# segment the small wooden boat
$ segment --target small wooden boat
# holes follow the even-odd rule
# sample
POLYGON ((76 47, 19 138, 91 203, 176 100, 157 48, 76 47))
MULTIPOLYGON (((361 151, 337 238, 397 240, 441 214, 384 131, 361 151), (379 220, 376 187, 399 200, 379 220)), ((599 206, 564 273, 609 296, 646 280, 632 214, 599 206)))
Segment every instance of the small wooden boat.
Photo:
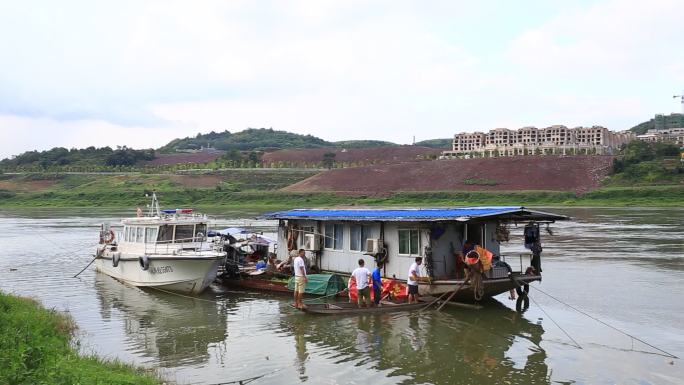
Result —
POLYGON ((362 314, 379 313, 403 311, 408 311, 419 310, 427 305, 424 303, 398 303, 390 301, 381 301, 381 306, 363 307, 360 309, 356 303, 342 302, 318 304, 307 304, 306 308, 299 310, 312 314, 333 315, 337 314, 341 315, 362 314))

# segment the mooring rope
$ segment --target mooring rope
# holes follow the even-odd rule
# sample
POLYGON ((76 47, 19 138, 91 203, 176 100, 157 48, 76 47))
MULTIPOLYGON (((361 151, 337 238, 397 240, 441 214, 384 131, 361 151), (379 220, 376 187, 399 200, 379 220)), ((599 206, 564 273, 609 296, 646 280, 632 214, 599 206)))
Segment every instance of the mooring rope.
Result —
POLYGON ((582 348, 573 337, 554 320, 541 306, 535 299, 528 295, 528 299, 529 297, 535 304, 559 329, 574 343, 577 348, 582 349, 582 348))
POLYGON ((165 293, 195 300, 213 303, 217 303, 218 301, 199 298, 197 297, 189 296, 174 292, 162 289, 152 286, 145 286, 145 288, 148 288, 160 291, 165 293))
POLYGON ((632 335, 589 314, 567 303, 566 303, 550 294, 545 292, 537 287, 532 286, 533 288, 562 304, 604 325, 627 336, 648 346, 662 353, 668 357, 678 359, 680 358, 647 342, 632 335))

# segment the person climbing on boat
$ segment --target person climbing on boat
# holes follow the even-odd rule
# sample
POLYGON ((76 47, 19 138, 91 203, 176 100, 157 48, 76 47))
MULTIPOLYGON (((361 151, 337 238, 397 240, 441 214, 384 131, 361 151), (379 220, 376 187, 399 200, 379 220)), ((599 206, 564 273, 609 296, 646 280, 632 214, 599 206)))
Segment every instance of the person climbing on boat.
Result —
POLYGON ((408 304, 418 302, 418 282, 420 279, 419 271, 419 267, 422 263, 422 257, 416 257, 414 263, 412 263, 408 271, 407 283, 408 289, 408 304))
POLYGON ((374 298, 374 302, 376 306, 380 306, 381 295, 383 286, 382 281, 382 277, 381 270, 382 264, 376 261, 376 267, 372 274, 372 283, 374 298))
POLYGON ((367 307, 371 307, 370 294, 370 290, 369 286, 371 275, 370 271, 364 267, 365 263, 364 259, 358 259, 358 267, 351 273, 350 280, 353 276, 356 282, 357 292, 357 303, 359 308, 366 306, 367 307))
POLYGON ((303 295, 305 291, 305 287, 307 282, 307 277, 305 264, 304 260, 305 256, 305 249, 299 249, 298 254, 293 263, 293 268, 295 276, 294 299, 294 306, 298 309, 306 309, 306 306, 303 302, 303 295))

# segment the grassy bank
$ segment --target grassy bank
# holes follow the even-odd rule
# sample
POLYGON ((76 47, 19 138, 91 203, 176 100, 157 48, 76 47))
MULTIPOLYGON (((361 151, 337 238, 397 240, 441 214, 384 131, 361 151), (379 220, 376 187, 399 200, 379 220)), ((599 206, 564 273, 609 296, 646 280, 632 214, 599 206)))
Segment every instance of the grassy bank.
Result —
POLYGON ((617 186, 615 181, 603 188, 580 195, 570 192, 544 191, 457 192, 453 191, 419 192, 400 192, 385 196, 344 195, 331 193, 286 193, 278 190, 316 172, 309 170, 234 170, 224 173, 206 175, 140 174, 42 174, 0 175, 0 207, 144 207, 149 201, 144 195, 155 189, 165 207, 189 206, 234 209, 269 210, 285 208, 340 205, 449 206, 490 205, 510 205, 543 206, 556 205, 581 206, 681 206, 684 201, 684 183, 654 186, 641 185, 617 186))
POLYGON ((47 310, 33 300, 0 293, 0 384, 156 384, 161 382, 152 375, 117 362, 107 362, 92 356, 79 355, 71 343, 74 327, 72 320, 67 316, 53 310, 47 310))
MULTIPOLYGON (((570 192, 532 191, 500 192, 404 192, 386 196, 349 196, 326 193, 296 194, 275 191, 255 192, 229 192, 212 189, 183 189, 159 192, 159 197, 165 207, 193 206, 198 207, 219 207, 229 209, 243 209, 266 210, 290 208, 340 205, 371 206, 461 206, 484 205, 514 205, 537 206, 561 205, 574 206, 681 206, 684 201, 684 186, 655 186, 651 187, 619 187, 603 188, 579 196, 570 192)), ((19 193, 10 197, 0 198, 0 207, 128 207, 143 206, 149 202, 142 191, 111 190, 86 193, 65 191, 51 192, 19 193)))

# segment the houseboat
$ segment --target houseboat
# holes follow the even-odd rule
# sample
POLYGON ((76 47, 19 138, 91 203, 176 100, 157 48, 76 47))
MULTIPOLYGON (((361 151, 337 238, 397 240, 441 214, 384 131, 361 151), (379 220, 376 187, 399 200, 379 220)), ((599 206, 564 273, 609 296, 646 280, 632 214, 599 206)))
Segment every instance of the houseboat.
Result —
POLYGON ((200 293, 216 279, 218 267, 223 263, 226 253, 221 239, 207 240, 208 217, 188 209, 161 210, 156 195, 153 194, 149 211, 146 216, 139 208, 136 217, 122 219, 122 229, 118 234, 108 226, 103 225, 100 232, 100 245, 97 251, 96 270, 129 284, 140 287, 150 287, 163 290, 196 295, 200 293))
POLYGON ((471 301, 494 296, 515 289, 522 291, 532 282, 541 280, 541 242, 540 227, 569 218, 561 215, 519 207, 484 207, 405 209, 297 209, 266 214, 266 218, 279 221, 277 242, 288 247, 278 248, 278 259, 286 259, 290 250, 302 248, 306 250, 309 262, 323 271, 350 274, 358 265, 358 259, 364 259, 366 267, 372 268, 379 262, 382 267, 383 277, 405 281, 410 266, 418 256, 422 258, 422 275, 429 278, 419 284, 419 294, 436 296, 457 291, 451 299, 455 301, 471 301), (459 255, 467 240, 491 252, 494 261, 491 268, 486 271, 479 287, 468 282, 459 264, 459 255), (531 251, 523 255, 501 255, 500 244, 508 240, 511 225, 523 226, 525 230, 524 242, 531 251))

